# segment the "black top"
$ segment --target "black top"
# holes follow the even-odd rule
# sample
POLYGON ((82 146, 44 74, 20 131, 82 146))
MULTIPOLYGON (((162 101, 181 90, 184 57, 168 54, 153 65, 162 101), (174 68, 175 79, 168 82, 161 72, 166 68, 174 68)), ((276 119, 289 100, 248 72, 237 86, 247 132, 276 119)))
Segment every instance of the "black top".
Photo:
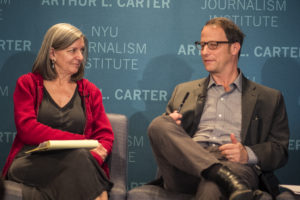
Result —
MULTIPOLYGON (((8 179, 22 183, 27 186, 22 188, 23 199, 39 200, 42 199, 70 199, 75 200, 90 199, 94 199, 104 191, 110 191, 113 185, 108 179, 105 173, 100 167, 88 149, 81 149, 63 150, 39 152, 28 154, 24 153, 28 150, 33 149, 33 146, 25 145, 15 158, 8 172, 8 179)), ((53 128, 80 134, 84 134, 85 120, 86 119, 84 105, 78 92, 77 87, 72 98, 64 107, 59 107, 54 101, 45 88, 43 99, 39 108, 37 120, 40 122, 53 128)))
POLYGON ((62 107, 58 106, 51 96, 44 87, 44 94, 43 99, 39 108, 37 120, 42 123, 56 129, 60 129, 61 130, 79 134, 83 134, 84 132, 85 123, 86 119, 85 114, 83 103, 77 89, 77 87, 70 101, 66 105, 62 107))

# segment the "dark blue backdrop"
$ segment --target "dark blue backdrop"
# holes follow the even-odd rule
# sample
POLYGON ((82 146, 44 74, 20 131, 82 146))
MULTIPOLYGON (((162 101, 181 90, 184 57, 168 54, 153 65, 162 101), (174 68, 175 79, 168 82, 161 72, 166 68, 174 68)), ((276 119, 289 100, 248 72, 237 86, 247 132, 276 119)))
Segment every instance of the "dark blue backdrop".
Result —
POLYGON ((70 23, 80 28, 86 35, 89 41, 89 59, 86 68, 86 77, 97 85, 103 92, 106 111, 125 114, 129 119, 129 153, 128 157, 129 171, 128 187, 131 188, 147 182, 153 178, 156 170, 156 166, 146 134, 147 126, 154 117, 163 113, 174 86, 178 83, 199 78, 208 75, 205 71, 198 52, 194 47, 193 42, 200 39, 201 28, 208 19, 218 16, 225 16, 235 21, 247 35, 242 51, 239 66, 247 77, 255 81, 278 89, 282 91, 286 101, 291 132, 290 145, 290 157, 288 165, 276 172, 283 184, 300 184, 299 162, 300 158, 300 122, 299 118, 300 108, 300 66, 299 62, 300 52, 299 0, 155 0, 0 0, 0 124, 0 167, 3 165, 16 132, 13 120, 13 109, 12 96, 17 78, 21 75, 30 71, 46 30, 54 24, 61 22, 70 23))

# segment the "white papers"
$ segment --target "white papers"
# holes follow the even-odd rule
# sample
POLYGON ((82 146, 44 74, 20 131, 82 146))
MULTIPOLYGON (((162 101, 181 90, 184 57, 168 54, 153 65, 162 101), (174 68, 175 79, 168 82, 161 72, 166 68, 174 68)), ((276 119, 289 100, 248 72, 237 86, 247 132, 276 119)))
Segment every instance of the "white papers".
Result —
POLYGON ((50 140, 39 144, 39 146, 33 149, 26 152, 26 153, 30 153, 38 151, 42 151, 55 150, 64 149, 83 148, 88 148, 90 149, 98 147, 98 143, 99 144, 97 140, 50 140))
POLYGON ((283 188, 286 188, 290 190, 296 194, 296 195, 300 195, 300 185, 292 185, 280 184, 279 186, 283 188))

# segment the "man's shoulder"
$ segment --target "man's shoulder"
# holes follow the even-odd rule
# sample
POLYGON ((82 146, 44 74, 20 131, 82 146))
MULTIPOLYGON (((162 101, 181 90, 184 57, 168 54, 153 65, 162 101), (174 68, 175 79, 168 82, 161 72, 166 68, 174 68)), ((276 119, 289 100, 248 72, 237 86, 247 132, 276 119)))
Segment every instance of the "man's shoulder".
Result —
POLYGON ((275 94, 277 95, 281 93, 278 89, 272 88, 268 86, 264 85, 260 83, 255 82, 247 79, 247 83, 250 88, 254 88, 258 93, 271 94, 275 94))
POLYGON ((276 102, 281 101, 282 98, 283 100, 283 96, 280 90, 272 88, 268 86, 248 80, 247 83, 247 89, 242 93, 255 95, 258 99, 259 100, 264 102, 270 105, 276 104, 276 102))

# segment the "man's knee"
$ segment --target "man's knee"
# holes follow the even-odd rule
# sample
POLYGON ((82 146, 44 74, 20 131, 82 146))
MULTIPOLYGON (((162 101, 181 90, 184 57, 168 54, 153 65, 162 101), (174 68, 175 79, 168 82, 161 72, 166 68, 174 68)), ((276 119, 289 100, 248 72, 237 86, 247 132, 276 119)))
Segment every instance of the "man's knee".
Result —
POLYGON ((149 125, 148 128, 148 135, 150 138, 155 137, 156 137, 157 133, 160 132, 160 128, 162 127, 164 123, 163 121, 164 121, 162 116, 159 116, 154 119, 152 121, 149 125))
POLYGON ((150 140, 154 138, 162 137, 169 132, 170 128, 169 129, 170 123, 170 119, 167 119, 171 117, 163 115, 155 118, 150 124, 148 128, 148 135, 150 139, 150 140))

